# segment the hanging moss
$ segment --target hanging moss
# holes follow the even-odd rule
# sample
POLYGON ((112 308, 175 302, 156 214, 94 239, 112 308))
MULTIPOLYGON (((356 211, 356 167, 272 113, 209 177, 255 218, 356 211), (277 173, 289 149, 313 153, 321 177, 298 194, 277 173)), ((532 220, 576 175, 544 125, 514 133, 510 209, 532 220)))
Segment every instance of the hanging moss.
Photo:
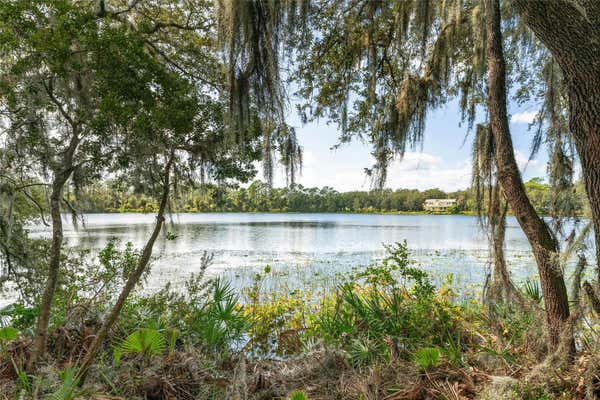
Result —
POLYGON ((492 135, 488 126, 483 124, 478 124, 475 131, 475 135, 473 143, 472 168, 472 186, 475 191, 475 201, 477 214, 483 218, 488 215, 484 211, 484 206, 491 193, 492 187, 497 186, 494 175, 495 171, 495 158, 494 160, 495 149, 492 135))
POLYGON ((255 123, 257 116, 262 122, 258 126, 262 140, 262 155, 264 176, 268 183, 273 183, 274 159, 275 152, 279 153, 289 181, 294 182, 301 160, 301 152, 295 141, 295 135, 285 123, 286 100, 285 91, 285 83, 281 75, 282 48, 296 39, 296 25, 304 26, 310 8, 308 0, 292 0, 281 2, 254 0, 217 0, 219 36, 226 60, 229 79, 229 135, 238 142, 242 142, 247 132, 258 127, 255 123))

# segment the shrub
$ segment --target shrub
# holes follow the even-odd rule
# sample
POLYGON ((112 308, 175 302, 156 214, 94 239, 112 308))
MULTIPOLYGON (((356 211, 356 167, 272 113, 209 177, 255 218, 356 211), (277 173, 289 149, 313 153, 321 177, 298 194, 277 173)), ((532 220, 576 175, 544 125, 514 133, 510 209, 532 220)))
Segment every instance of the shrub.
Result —
POLYGON ((299 350, 299 335, 305 330, 307 323, 306 318, 312 311, 313 304, 309 294, 297 291, 287 292, 273 292, 266 296, 260 302, 258 296, 254 296, 254 301, 244 306, 244 313, 251 322, 248 328, 249 339, 253 350, 263 353, 289 354, 299 350), (282 340, 283 337, 294 339, 292 340, 282 340))
POLYGON ((347 348, 348 356, 349 354, 350 363, 353 367, 358 369, 369 366, 381 358, 385 356, 385 346, 383 342, 366 338, 360 338, 351 341, 347 348))
POLYGON ((18 337, 19 333, 17 329, 13 327, 9 326, 5 327, 0 328, 0 344, 4 344, 16 339, 18 337))
POLYGON ((68 366, 65 370, 60 373, 59 376, 61 383, 57 390, 48 396, 47 397, 48 400, 73 400, 79 397, 83 392, 78 385, 78 381, 76 378, 76 369, 70 366, 68 366))
POLYGON ((414 355, 414 362, 421 370, 426 371, 438 365, 440 360, 440 352, 438 348, 434 347, 427 348, 422 348, 417 350, 414 355))
POLYGON ((226 352, 238 346, 243 338, 247 329, 250 324, 248 317, 244 314, 243 307, 239 305, 239 299, 235 292, 229 283, 217 278, 213 283, 207 299, 199 304, 195 304, 195 308, 190 314, 187 323, 197 342, 213 352, 226 352))
POLYGON ((7 344, 14 340, 18 338, 19 332, 15 327, 8 326, 0 328, 0 357, 6 350, 7 344))
POLYGON ((308 398, 306 394, 302 391, 298 390, 291 393, 289 399, 292 400, 308 400, 308 398))
POLYGON ((353 365, 360 366, 389 358, 390 355, 408 358, 416 349, 423 347, 443 347, 449 344, 455 345, 460 336, 458 327, 450 312, 451 306, 446 298, 436 294, 434 286, 425 272, 410 266, 406 244, 387 247, 388 255, 380 265, 370 267, 339 287, 336 293, 321 303, 320 308, 310 330, 310 334, 342 347, 349 353, 353 365))
POLYGON ((144 359, 148 362, 152 356, 158 355, 163 353, 167 346, 166 340, 160 332, 154 329, 145 328, 137 330, 125 338, 114 350, 114 360, 117 366, 120 362, 121 355, 126 354, 137 354, 142 355, 144 359))

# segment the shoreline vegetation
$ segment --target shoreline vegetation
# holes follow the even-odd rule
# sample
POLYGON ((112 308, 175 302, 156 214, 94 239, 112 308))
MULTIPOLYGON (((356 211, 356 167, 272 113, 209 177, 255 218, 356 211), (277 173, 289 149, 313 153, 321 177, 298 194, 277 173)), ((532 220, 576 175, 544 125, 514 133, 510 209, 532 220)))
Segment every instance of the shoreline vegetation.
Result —
MULTIPOLYGON (((578 361, 582 376, 552 368, 557 379, 550 384, 543 373, 532 376, 527 372, 539 363, 544 346, 540 309, 542 300, 538 283, 529 281, 519 289, 531 307, 525 310, 510 304, 497 304, 491 309, 480 301, 462 299, 453 290, 451 277, 436 288, 426 273, 411 264, 406 243, 387 246, 387 256, 380 262, 347 275, 333 291, 287 288, 272 293, 261 288, 268 279, 275 279, 269 266, 255 276, 253 284, 238 291, 220 278, 206 278, 204 274, 211 262, 210 255, 203 257, 200 270, 181 289, 168 285, 154 293, 143 293, 143 285, 132 293, 83 382, 77 380, 75 359, 90 342, 91 334, 124 280, 122 272, 133 268, 140 254, 130 245, 111 240, 92 263, 86 253, 68 255, 69 269, 61 274, 52 315, 47 355, 35 377, 26 374, 27 333, 32 327, 36 310, 28 301, 18 302, 2 310, 2 316, 10 320, 11 325, 0 329, 0 386, 2 399, 25 398, 118 400, 133 399, 356 399, 379 398, 406 399, 535 399, 566 398, 580 389, 581 381, 594 359, 593 352, 578 361), (103 290, 90 292, 85 288, 101 283, 103 290)), ((594 328, 581 331, 583 343, 591 344, 595 337, 594 328)), ((22 287, 25 293, 34 293, 34 287, 22 287)))
MULTIPOLYGON (((454 192, 447 192, 437 189, 422 190, 410 189, 358 191, 340 192, 330 188, 308 188, 298 185, 291 188, 271 188, 263 182, 255 181, 247 187, 220 187, 216 185, 205 185, 197 189, 181 188, 174 194, 170 204, 170 211, 175 213, 184 212, 194 213, 213 212, 286 213, 353 213, 357 214, 442 215, 477 215, 475 195, 471 189, 454 192), (455 198, 458 204, 447 211, 436 212, 424 210, 423 203, 427 198, 455 198)), ((78 212, 91 213, 155 213, 158 209, 157 199, 126 189, 120 188, 116 182, 103 184, 85 188, 69 195, 69 201, 78 212)), ((534 178, 524 184, 534 206, 540 215, 549 215, 551 211, 551 198, 550 187, 538 178, 534 178)), ((584 210, 579 206, 575 213, 584 214, 584 210)), ((578 196, 583 196, 583 187, 578 196)))
MULTIPOLYGON (((312 212, 300 211, 282 211, 278 210, 260 211, 222 211, 217 210, 213 211, 173 211, 174 214, 180 214, 184 213, 195 214, 195 213, 200 214, 204 213, 208 214, 215 213, 221 213, 225 214, 230 213, 234 214, 238 213, 251 214, 344 214, 369 215, 373 214, 378 215, 432 215, 441 216, 445 215, 470 216, 477 216, 476 212, 470 211, 447 212, 421 211, 388 211, 374 210, 352 211, 337 211, 333 212, 321 211, 312 212)), ((126 213, 137 214, 155 214, 155 212, 144 209, 110 209, 105 211, 85 211, 84 214, 122 214, 126 213)))

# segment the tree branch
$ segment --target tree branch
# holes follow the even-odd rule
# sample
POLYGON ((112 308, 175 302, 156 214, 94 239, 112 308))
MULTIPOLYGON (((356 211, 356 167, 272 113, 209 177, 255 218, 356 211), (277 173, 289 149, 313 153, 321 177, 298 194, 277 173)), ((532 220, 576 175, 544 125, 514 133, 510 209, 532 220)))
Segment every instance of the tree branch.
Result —
POLYGON ((43 207, 39 204, 39 202, 32 197, 26 190, 22 190, 22 192, 39 210, 41 219, 44 225, 48 227, 51 225, 46 221, 43 207))
POLYGON ((562 0, 515 0, 514 3, 518 11, 536 35, 551 51, 565 72, 575 75, 583 73, 578 70, 578 58, 596 55, 600 52, 600 22, 598 18, 600 3, 596 0, 590 0, 578 7, 574 1, 562 0))
POLYGON ((56 97, 54 94, 53 85, 53 80, 51 77, 47 85, 42 79, 42 83, 51 101, 57 108, 60 114, 68 121, 71 126, 75 126, 75 123, 71 116, 67 112, 64 108, 62 104, 56 97))

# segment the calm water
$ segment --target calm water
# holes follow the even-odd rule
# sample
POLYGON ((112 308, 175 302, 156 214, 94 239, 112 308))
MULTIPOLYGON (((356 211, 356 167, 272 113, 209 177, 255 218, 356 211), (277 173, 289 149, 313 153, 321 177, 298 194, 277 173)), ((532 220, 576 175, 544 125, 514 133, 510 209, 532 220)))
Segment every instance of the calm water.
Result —
MULTIPOLYGON (((269 264, 272 269, 269 285, 276 287, 302 284, 313 285, 334 283, 336 273, 345 273, 364 266, 382 257, 384 253, 382 244, 406 240, 415 263, 427 270, 438 280, 453 273, 455 285, 463 289, 479 286, 484 279, 488 268, 488 250, 485 234, 480 230, 476 218, 471 216, 399 215, 319 214, 287 214, 203 213, 173 215, 166 230, 177 235, 177 239, 167 241, 165 235, 161 236, 155 247, 155 255, 149 287, 158 288, 168 282, 178 285, 185 281, 191 273, 198 270, 199 261, 204 251, 215 254, 209 273, 223 275, 241 287, 251 282, 255 274, 269 264)), ((84 216, 85 226, 75 229, 66 218, 65 237, 69 244, 86 248, 101 249, 110 238, 117 238, 124 242, 131 241, 136 247, 141 247, 151 232, 154 214, 90 214, 84 216)), ((514 219, 509 217, 507 232, 507 257, 511 270, 518 280, 534 275, 535 271, 527 240, 514 219)), ((50 235, 46 227, 32 227, 32 233, 39 235, 50 235)))

